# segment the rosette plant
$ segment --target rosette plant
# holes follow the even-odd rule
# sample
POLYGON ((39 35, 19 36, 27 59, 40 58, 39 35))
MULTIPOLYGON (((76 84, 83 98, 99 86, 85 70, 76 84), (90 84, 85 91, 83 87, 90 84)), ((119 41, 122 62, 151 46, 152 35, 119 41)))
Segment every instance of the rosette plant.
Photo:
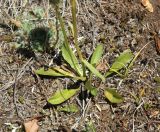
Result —
MULTIPOLYGON (((36 74, 41 75, 59 77, 69 78, 74 80, 76 84, 78 82, 83 85, 76 86, 78 87, 76 88, 65 88, 61 90, 57 90, 53 95, 53 96, 49 97, 48 102, 51 104, 56 105, 60 104, 64 102, 76 94, 80 93, 82 87, 86 90, 93 96, 96 96, 98 92, 98 88, 94 87, 92 84, 93 76, 100 78, 102 82, 105 82, 105 77, 107 77, 113 73, 119 73, 118 71, 126 66, 126 64, 130 62, 131 61, 133 56, 130 50, 127 50, 120 55, 107 73, 103 73, 103 76, 96 68, 97 64, 99 63, 103 53, 103 46, 102 44, 98 44, 94 51, 89 59, 87 59, 83 56, 80 48, 78 42, 77 24, 76 11, 76 0, 70 0, 72 13, 73 34, 74 42, 74 48, 77 50, 74 53, 72 48, 67 36, 67 32, 66 32, 64 20, 61 15, 59 5, 60 0, 50 0, 50 2, 54 9, 55 9, 56 15, 62 30, 64 39, 64 43, 61 48, 61 50, 62 56, 65 61, 67 65, 60 66, 50 67, 46 70, 45 68, 41 68, 35 71, 36 74)), ((104 91, 105 98, 106 96, 110 102, 115 103, 119 103, 123 101, 123 98, 113 89, 109 89, 109 88, 104 91)))

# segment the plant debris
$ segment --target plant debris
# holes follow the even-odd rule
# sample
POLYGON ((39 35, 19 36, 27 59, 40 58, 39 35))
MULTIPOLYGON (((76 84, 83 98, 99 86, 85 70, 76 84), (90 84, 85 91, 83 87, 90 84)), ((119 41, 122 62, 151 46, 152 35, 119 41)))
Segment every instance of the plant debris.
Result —
POLYGON ((48 1, 34 0, 22 2, 22 0, 1 0, 0 3, 0 95, 0 131, 4 132, 17 131, 22 131, 22 121, 30 117, 37 115, 44 117, 43 120, 33 119, 23 123, 28 132, 32 128, 34 132, 37 131, 43 132, 48 131, 52 132, 65 131, 95 131, 99 132, 122 131, 126 132, 131 131, 160 131, 159 122, 159 118, 160 72, 159 40, 160 26, 160 15, 159 0, 152 0, 148 1, 151 7, 150 11, 142 5, 141 1, 125 0, 86 0, 76 0, 77 9, 76 11, 77 25, 77 37, 80 49, 82 52, 83 64, 78 57, 74 44, 75 44, 74 37, 76 35, 72 18, 71 5, 69 0, 50 2, 60 2, 59 5, 60 14, 64 20, 66 35, 71 48, 65 47, 61 47, 66 43, 61 27, 60 23, 57 19, 56 13, 53 6, 49 5, 48 1), (41 40, 47 36, 42 33, 42 37, 35 39, 30 36, 31 40, 27 36, 38 34, 32 31, 37 27, 46 27, 52 30, 51 35, 46 45, 50 52, 38 52, 31 47, 36 41, 41 42, 40 50, 46 49, 41 40), (11 22, 10 17, 23 25, 21 27, 11 22), (129 51, 120 59, 115 63, 118 57, 126 50, 129 51), (83 72, 82 64, 86 65, 86 77, 83 72), (127 67, 129 67, 126 76, 123 76, 127 67), (107 71, 113 73, 105 77, 107 71), (9 16, 9 18, 3 13, 2 8, 9 16), (54 50, 49 50, 54 46, 54 50), (70 54, 66 54, 70 49, 70 54), (84 39, 79 41, 80 37, 84 39))
POLYGON ((148 0, 143 0, 140 2, 144 5, 143 6, 147 7, 146 8, 149 12, 153 12, 153 10, 154 12, 153 7, 150 1, 148 0))
POLYGON ((160 36, 159 38, 157 34, 155 37, 155 42, 157 51, 160 55, 160 36))
POLYGON ((28 121, 24 123, 25 131, 28 132, 38 132, 39 126, 37 123, 38 123, 38 120, 37 119, 33 119, 33 120, 28 121))

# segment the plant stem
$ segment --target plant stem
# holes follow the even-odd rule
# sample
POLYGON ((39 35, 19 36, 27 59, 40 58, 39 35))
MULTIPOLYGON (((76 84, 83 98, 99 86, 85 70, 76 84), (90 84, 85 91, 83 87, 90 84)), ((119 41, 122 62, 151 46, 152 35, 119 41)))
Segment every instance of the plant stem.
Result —
POLYGON ((125 78, 128 74, 129 69, 133 66, 133 64, 137 58, 144 48, 145 48, 153 41, 151 41, 149 42, 142 47, 134 57, 130 63, 128 67, 125 72, 125 78))
POLYGON ((59 10, 59 6, 57 5, 55 5, 55 9, 57 17, 60 23, 60 24, 63 34, 65 42, 66 43, 64 43, 68 50, 68 48, 69 44, 67 36, 65 29, 64 23, 61 17, 59 10))
MULTIPOLYGON (((62 18, 60 13, 59 10, 59 5, 57 4, 58 5, 54 5, 54 6, 58 20, 59 20, 62 31, 64 38, 65 41, 64 44, 66 48, 69 52, 70 53, 72 52, 70 46, 67 36, 65 29, 63 18, 62 18)), ((73 56, 70 54, 70 56, 74 66, 76 70, 77 72, 78 70, 78 69, 75 63, 73 56)), ((86 74, 80 75, 82 74, 78 72, 79 75, 82 76, 86 74)), ((84 69, 83 72, 84 74, 84 69)), ((82 67, 83 69, 83 66, 82 67)))
POLYGON ((74 35, 73 33, 74 39, 75 47, 77 51, 79 57, 82 62, 82 58, 83 59, 79 46, 78 45, 78 41, 77 28, 76 14, 76 0, 70 0, 72 8, 72 15, 73 25, 74 35))
POLYGON ((78 37, 77 28, 76 13, 76 0, 70 0, 70 1, 72 8, 72 13, 73 27, 74 32, 73 37, 74 35, 74 41, 75 47, 77 51, 79 57, 82 65, 83 73, 84 77, 86 75, 85 71, 85 67, 82 61, 83 59, 83 57, 78 44, 78 37))

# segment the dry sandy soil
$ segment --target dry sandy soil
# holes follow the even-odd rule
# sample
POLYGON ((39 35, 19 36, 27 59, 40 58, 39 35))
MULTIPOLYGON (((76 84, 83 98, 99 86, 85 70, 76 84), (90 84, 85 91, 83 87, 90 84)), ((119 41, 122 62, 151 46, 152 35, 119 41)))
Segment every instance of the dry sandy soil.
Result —
MULTIPOLYGON (((0 3, 0 75, 0 131, 5 132, 11 131, 13 128, 5 123, 11 123, 13 126, 20 127, 17 131, 24 131, 23 126, 24 121, 35 118, 40 118, 38 123, 39 127, 39 132, 52 132, 60 131, 69 132, 74 131, 121 132, 127 132, 131 131, 140 132, 156 132, 160 131, 160 82, 154 80, 160 76, 160 50, 155 39, 160 39, 160 0, 150 0, 154 8, 154 12, 150 12, 142 5, 140 0, 78 0, 78 11, 77 15, 78 21, 78 36, 82 38, 80 45, 82 52, 86 58, 90 56, 97 44, 101 43, 104 47, 103 62, 111 65, 117 56, 126 49, 130 49, 135 54, 139 51, 146 45, 134 63, 133 67, 129 71, 128 76, 124 79, 115 75, 107 78, 105 83, 101 83, 99 79, 95 78, 93 83, 98 87, 99 93, 97 97, 86 97, 85 102, 81 100, 80 93, 64 103, 60 106, 76 103, 80 110, 76 113, 68 113, 56 111, 58 106, 49 105, 46 100, 59 88, 72 85, 74 83, 72 80, 64 78, 44 78, 35 75, 34 70, 44 66, 49 66, 52 62, 52 67, 62 58, 57 52, 62 42, 61 32, 58 23, 59 39, 55 44, 56 39, 56 33, 48 42, 55 45, 55 52, 41 53, 23 48, 20 49, 15 46, 19 45, 28 46, 28 36, 27 31, 34 27, 47 27, 55 30, 55 23, 56 19, 54 10, 46 1, 42 0, 37 1, 31 0, 26 1, 16 0, 1 0, 0 3), (116 88, 118 92, 124 97, 124 102, 117 104, 112 104, 104 97, 103 92, 106 87, 112 88, 116 88), (24 29, 18 26, 18 21, 24 24, 28 23, 31 25, 24 29), (17 21, 10 23, 11 18, 17 21)), ((63 16, 66 21, 66 28, 71 20, 70 2, 63 0, 61 7, 61 11, 63 16)), ((69 30, 68 35, 72 42, 72 37, 69 30)))

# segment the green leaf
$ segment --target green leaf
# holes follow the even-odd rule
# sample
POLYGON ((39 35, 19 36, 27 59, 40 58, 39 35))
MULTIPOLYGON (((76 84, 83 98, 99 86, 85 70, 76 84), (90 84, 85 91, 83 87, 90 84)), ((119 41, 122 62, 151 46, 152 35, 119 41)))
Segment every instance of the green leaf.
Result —
POLYGON ((66 89, 58 91, 51 97, 48 99, 48 102, 54 105, 57 105, 62 103, 67 100, 73 96, 77 93, 78 90, 79 92, 79 88, 77 89, 66 89))
POLYGON ((160 82, 160 76, 159 78, 158 76, 154 78, 154 81, 159 84, 160 82))
POLYGON ((95 64, 99 64, 97 63, 99 62, 101 57, 102 57, 103 51, 103 46, 102 45, 98 45, 94 51, 92 55, 90 63, 93 65, 95 64))
POLYGON ((75 75, 67 70, 67 71, 57 66, 58 67, 54 67, 53 69, 58 72, 66 76, 72 77, 76 76, 75 75))
POLYGON ((89 63, 85 60, 82 60, 82 61, 90 71, 98 77, 102 79, 103 83, 105 81, 105 77, 95 68, 94 67, 93 65, 89 63))
POLYGON ((45 13, 44 9, 40 7, 37 6, 34 10, 32 10, 35 16, 40 19, 43 18, 43 17, 45 13))
POLYGON ((160 94, 160 87, 157 87, 156 90, 157 93, 160 94))
POLYGON ((54 5, 58 4, 60 1, 61 0, 50 0, 50 3, 54 5))
POLYGON ((70 77, 76 80, 80 80, 85 81, 86 79, 86 77, 81 77, 77 76, 72 73, 68 71, 66 71, 61 68, 57 66, 57 67, 52 68, 48 68, 46 71, 44 68, 41 68, 35 71, 36 74, 41 75, 49 76, 58 77, 70 77))
POLYGON ((31 29, 35 28, 34 27, 33 23, 32 23, 25 21, 26 22, 22 22, 22 28, 24 33, 25 31, 28 35, 29 33, 31 30, 31 29))
POLYGON ((43 68, 41 68, 35 71, 35 73, 39 75, 53 76, 65 76, 65 75, 55 71, 56 70, 54 70, 50 68, 46 70, 43 68))
POLYGON ((123 102, 123 97, 117 93, 115 89, 111 89, 107 88, 104 92, 106 98, 112 103, 119 103, 123 102))
POLYGON ((94 96, 95 96, 99 93, 98 92, 97 88, 93 87, 90 82, 91 81, 87 81, 85 84, 85 88, 94 96))
POLYGON ((54 67, 53 69, 57 71, 62 74, 64 74, 64 76, 68 77, 66 76, 71 77, 76 80, 80 80, 85 81, 86 79, 86 77, 80 76, 82 77, 76 76, 74 76, 76 75, 72 73, 67 70, 67 71, 62 69, 59 67, 54 67))
POLYGON ((86 126, 86 132, 96 132, 96 128, 92 120, 88 122, 86 126))
POLYGON ((79 63, 71 48, 70 49, 69 45, 67 49, 64 44, 62 47, 62 54, 63 58, 67 61, 74 70, 78 72, 77 73, 81 76, 83 75, 83 73, 79 65, 79 63))
POLYGON ((90 91, 90 92, 93 96, 97 96, 98 92, 97 88, 93 87, 92 88, 90 91))
POLYGON ((68 105, 67 105, 63 107, 60 107, 56 110, 60 111, 72 113, 75 113, 79 111, 78 107, 76 106, 78 105, 72 104, 68 105))
POLYGON ((120 55, 118 58, 117 57, 114 63, 113 63, 110 69, 106 74, 106 77, 110 75, 115 72, 117 72, 121 69, 125 67, 126 67, 127 64, 133 59, 133 55, 131 51, 131 50, 128 49, 126 50, 122 53, 120 55))
POLYGON ((75 32, 74 34, 73 24, 70 22, 68 22, 68 25, 71 31, 73 36, 74 36, 75 32))

